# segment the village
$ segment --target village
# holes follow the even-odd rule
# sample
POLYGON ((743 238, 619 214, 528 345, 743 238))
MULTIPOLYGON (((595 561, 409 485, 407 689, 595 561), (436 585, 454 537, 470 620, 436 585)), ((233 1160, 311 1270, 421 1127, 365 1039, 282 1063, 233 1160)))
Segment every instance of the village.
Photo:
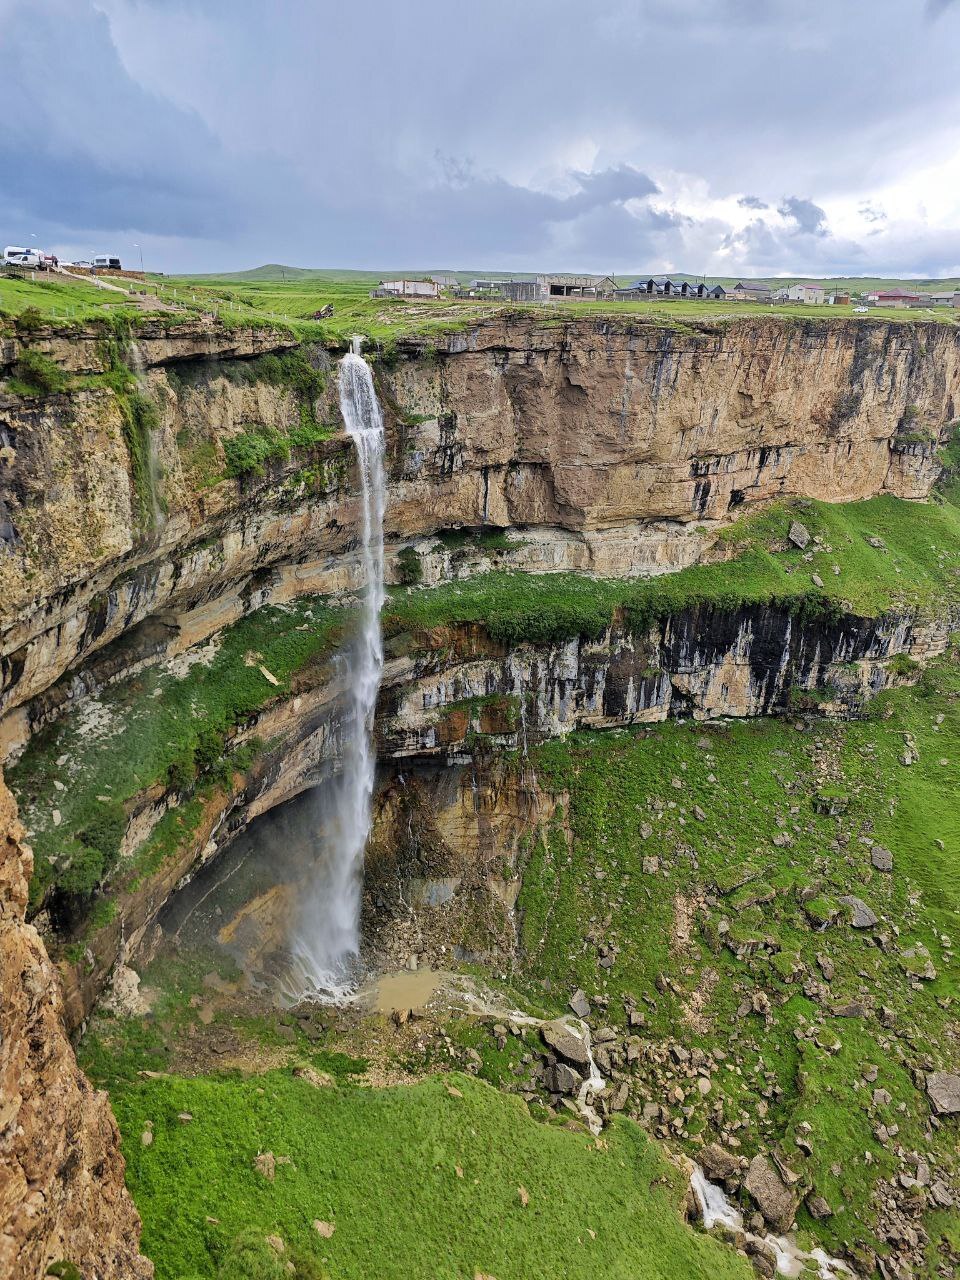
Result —
POLYGON ((499 299, 516 302, 554 302, 564 300, 611 302, 663 301, 684 299, 728 302, 781 303, 787 302, 815 305, 854 305, 861 308, 881 307, 901 309, 941 306, 960 308, 960 290, 921 292, 898 288, 865 291, 857 296, 816 282, 797 282, 777 288, 761 281, 745 280, 725 285, 683 275, 642 277, 622 286, 612 275, 584 275, 557 273, 526 276, 477 278, 464 285, 454 274, 440 274, 419 278, 406 278, 383 281, 371 293, 371 297, 440 298, 444 296, 499 299))

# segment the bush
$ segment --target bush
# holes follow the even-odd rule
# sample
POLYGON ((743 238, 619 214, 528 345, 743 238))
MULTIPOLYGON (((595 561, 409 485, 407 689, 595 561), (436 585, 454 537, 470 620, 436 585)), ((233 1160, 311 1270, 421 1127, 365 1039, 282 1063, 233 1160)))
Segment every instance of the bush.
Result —
POLYGON ((300 405, 300 420, 299 425, 292 428, 289 433, 289 437, 292 443, 299 447, 307 447, 327 440, 332 433, 331 428, 317 421, 309 404, 305 402, 300 405))
POLYGON ((191 785, 196 776, 196 768, 192 750, 183 753, 170 763, 167 769, 167 782, 170 787, 179 791, 184 791, 191 785))
POLYGON ((889 668, 894 676, 903 677, 911 675, 919 669, 920 663, 909 655, 904 653, 896 654, 890 661, 889 668))
POLYGON ((289 455, 289 440, 273 428, 257 427, 223 442, 226 461, 226 475, 234 479, 249 475, 264 476, 264 462, 275 458, 286 459, 289 455))
POLYGON ((397 556, 397 564, 398 580, 402 585, 411 586, 420 584, 423 579, 423 569, 420 555, 413 547, 404 547, 397 556))
POLYGON ((22 334, 35 332, 43 326, 43 318, 38 308, 34 306, 27 306, 15 319, 15 327, 18 333, 22 334))
POLYGON ((64 372, 55 362, 35 351, 27 350, 22 353, 14 368, 14 377, 18 390, 28 394, 46 395, 60 392, 66 389, 69 384, 68 376, 64 372))
POLYGON ((70 856, 69 864, 58 877, 60 889, 69 896, 85 899, 95 891, 116 863, 127 824, 126 814, 119 801, 112 801, 102 805, 77 834, 77 842, 70 856))
POLYGON ((209 770, 219 763, 223 756, 225 743, 225 733, 212 724, 205 724, 200 728, 194 753, 195 766, 198 772, 209 770))

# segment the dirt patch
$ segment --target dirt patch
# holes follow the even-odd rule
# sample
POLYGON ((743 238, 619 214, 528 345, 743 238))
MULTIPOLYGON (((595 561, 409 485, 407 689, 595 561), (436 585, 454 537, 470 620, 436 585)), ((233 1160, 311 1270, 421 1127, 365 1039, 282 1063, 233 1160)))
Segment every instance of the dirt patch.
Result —
POLYGON ((684 951, 689 949, 692 940, 696 914, 703 909, 705 904, 699 897, 688 897, 678 894, 674 900, 674 917, 671 929, 671 948, 675 951, 684 951))
POLYGON ((711 1029, 711 1021, 703 1012, 708 1005, 719 978, 719 973, 709 966, 703 973, 697 987, 683 1005, 682 1016, 685 1023, 698 1034, 707 1034, 711 1029))

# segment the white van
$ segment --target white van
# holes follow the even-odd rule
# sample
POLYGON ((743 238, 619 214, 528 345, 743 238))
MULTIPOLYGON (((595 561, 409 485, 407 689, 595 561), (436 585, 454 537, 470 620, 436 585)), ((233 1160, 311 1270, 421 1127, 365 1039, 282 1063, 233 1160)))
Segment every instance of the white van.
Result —
POLYGON ((97 269, 118 270, 122 270, 120 258, 109 255, 97 255, 93 260, 93 267, 97 269))
POLYGON ((39 251, 32 248, 9 246, 4 249, 3 262, 13 265, 39 268, 42 264, 42 259, 39 251))

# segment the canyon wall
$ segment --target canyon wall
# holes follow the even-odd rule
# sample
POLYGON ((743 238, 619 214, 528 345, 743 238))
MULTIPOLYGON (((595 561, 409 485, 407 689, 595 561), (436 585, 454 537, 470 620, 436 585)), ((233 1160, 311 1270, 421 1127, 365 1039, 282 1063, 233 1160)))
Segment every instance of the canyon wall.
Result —
MULTIPOLYGON (((426 342, 402 340, 374 361, 389 443, 388 564, 393 580, 405 580, 412 552, 425 585, 501 568, 631 579, 732 555, 719 533, 731 519, 774 497, 926 499, 941 471, 936 455, 960 404, 960 341, 951 326, 761 320, 675 328, 611 319, 546 320, 516 315, 426 342), (458 547, 436 534, 456 529, 515 532, 510 543, 478 538, 458 547)), ((352 449, 338 418, 331 353, 268 330, 235 330, 195 321, 167 328, 157 321, 130 335, 48 329, 0 338, 0 378, 13 369, 26 343, 74 376, 70 391, 0 397, 0 759, 14 762, 33 735, 156 662, 194 653, 205 639, 258 608, 312 594, 347 600, 358 584, 356 476, 352 449), (136 372, 136 392, 116 390, 122 366, 136 372), (238 460, 243 441, 264 445, 251 466, 238 460)), ((123 1188, 123 1164, 109 1107, 79 1073, 62 1027, 82 1022, 115 964, 149 944, 150 926, 172 890, 262 812, 312 785, 337 763, 341 696, 336 670, 319 661, 241 723, 227 745, 266 743, 250 762, 204 792, 196 824, 158 868, 112 885, 114 914, 94 931, 62 938, 38 915, 62 966, 65 1006, 39 936, 24 919, 30 859, 6 789, 0 790, 3 996, 0 1048, 0 1270, 32 1279, 61 1257, 105 1278, 150 1275, 136 1251, 137 1216, 123 1188)), ((699 604, 634 632, 616 612, 602 635, 554 644, 496 644, 480 625, 392 637, 377 719, 378 746, 390 772, 380 801, 380 866, 401 843, 389 834, 409 808, 399 777, 449 762, 447 789, 468 786, 462 764, 482 744, 519 750, 538 736, 685 716, 756 715, 787 708, 807 692, 838 714, 852 714, 875 692, 906 677, 890 660, 941 653, 956 619, 900 611, 878 618, 797 616, 784 609, 699 604)), ((506 828, 487 828, 458 800, 436 808, 458 829, 445 834, 477 864, 459 881, 508 906, 511 886, 494 872, 491 850, 514 841, 532 801, 521 786, 504 808, 506 828)), ((169 779, 148 784, 126 807, 125 857, 192 795, 189 787, 169 779)))
POLYGON ((140 1220, 124 1185, 124 1167, 118 1130, 105 1093, 95 1091, 79 1070, 63 1025, 58 983, 38 933, 23 920, 32 861, 10 793, 0 779, 0 1274, 13 1280, 39 1280, 52 1262, 71 1262, 83 1276, 144 1280, 153 1275, 153 1265, 138 1254, 140 1220))
MULTIPOLYGON (((438 529, 519 528, 525 536, 498 557, 498 565, 540 572, 567 569, 624 577, 663 572, 726 553, 715 541, 718 526, 764 499, 799 495, 843 502, 884 493, 923 499, 939 473, 935 451, 960 402, 960 341, 948 326, 757 321, 678 330, 607 320, 542 322, 529 318, 494 320, 468 333, 442 336, 428 349, 410 340, 376 368, 390 442, 387 540, 393 555, 406 545, 420 551, 426 583, 451 573, 450 557, 433 539, 438 529)), ((304 594, 348 592, 357 580, 354 461, 337 413, 333 378, 306 409, 331 427, 328 439, 297 447, 237 479, 226 476, 225 445, 252 428, 286 434, 296 429, 304 404, 287 384, 259 375, 254 355, 290 345, 288 339, 197 324, 139 336, 127 356, 160 417, 150 434, 151 511, 137 490, 120 403, 109 387, 94 386, 40 399, 1 398, 3 574, 0 578, 0 754, 20 746, 32 729, 25 705, 64 674, 122 636, 129 637, 131 661, 184 649, 252 608, 304 594)), ((57 338, 36 339, 41 349, 81 370, 97 370, 105 359, 95 338, 57 338)), ((488 567, 481 557, 461 559, 454 572, 463 575, 488 567)), ((321 373, 331 366, 325 350, 308 354, 321 373)), ((1 359, 14 360, 16 343, 8 339, 1 359)))
MULTIPOLYGON (((634 634, 619 617, 595 640, 574 636, 561 645, 497 644, 480 626, 463 624, 389 639, 375 725, 377 759, 388 774, 401 776, 409 764, 468 765, 477 753, 522 752, 537 742, 584 728, 612 728, 655 723, 674 716, 704 720, 727 716, 747 717, 809 709, 842 716, 857 715, 877 692, 913 680, 919 663, 944 652, 960 621, 960 614, 949 611, 929 620, 910 612, 874 618, 803 618, 785 606, 724 608, 701 603, 634 634)), ((117 961, 135 963, 150 944, 152 923, 174 889, 228 846, 255 818, 321 782, 339 767, 344 702, 340 668, 321 662, 307 666, 287 696, 278 694, 228 742, 232 751, 254 742, 268 743, 247 768, 207 793, 197 825, 150 876, 125 876, 124 866, 164 817, 190 798, 171 782, 149 785, 129 806, 125 853, 115 875, 116 914, 104 927, 85 933, 82 956, 59 944, 67 1025, 74 1029, 88 1016, 117 961)), ((381 839, 382 857, 389 861, 388 842, 381 839)), ((94 736, 85 749, 99 750, 94 736)))

